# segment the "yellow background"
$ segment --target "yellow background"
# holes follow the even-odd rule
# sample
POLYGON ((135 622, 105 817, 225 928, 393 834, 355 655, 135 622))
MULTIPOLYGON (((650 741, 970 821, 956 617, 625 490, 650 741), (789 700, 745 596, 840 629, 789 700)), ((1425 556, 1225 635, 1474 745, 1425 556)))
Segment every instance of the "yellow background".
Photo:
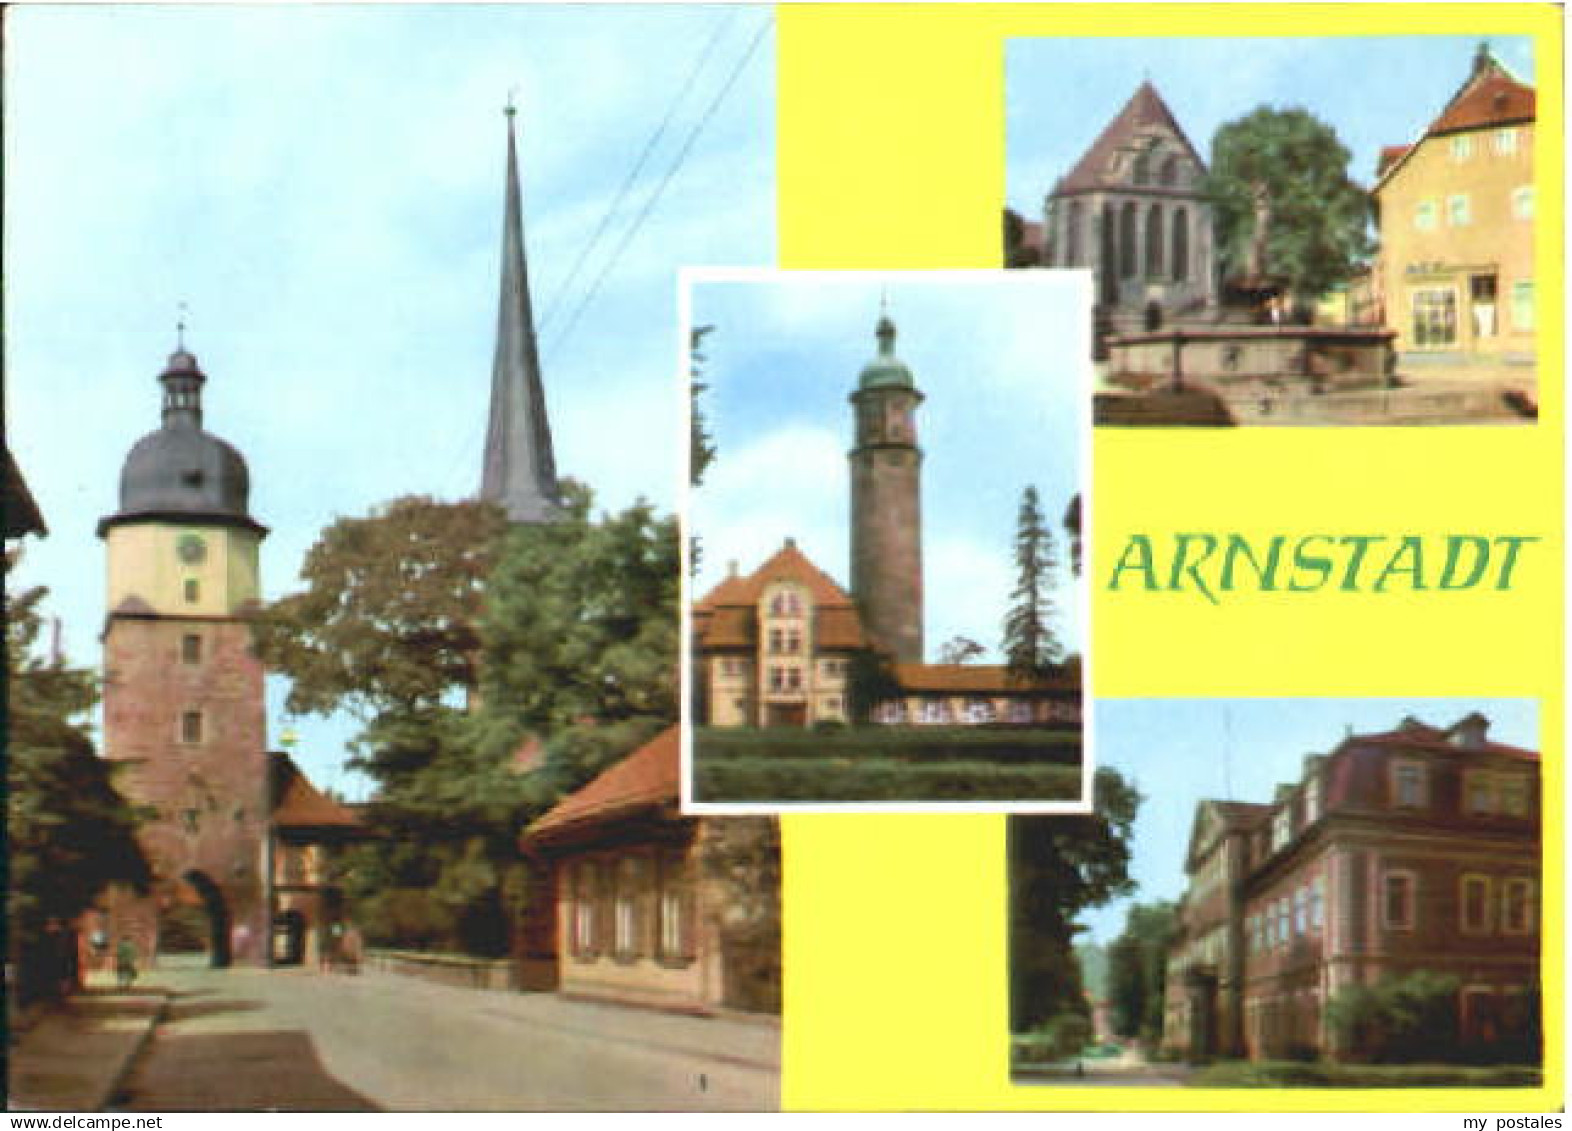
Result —
POLYGON ((1012 1087, 1008 1080, 1004 818, 985 816, 797 816, 786 818, 784 1104, 788 1109, 1091 1109, 1546 1110, 1562 1104, 1562 431, 1562 126, 1560 12, 1549 5, 1118 6, 784 5, 778 11, 780 265, 790 268, 947 268, 999 266, 1005 177, 1004 56, 1008 37, 1431 34, 1536 37, 1540 424, 1536 427, 1107 432, 1096 436, 1093 561, 1095 694, 1105 697, 1515 696, 1540 698, 1546 798, 1544 952, 1546 1086, 1542 1090, 1290 1091, 1012 1087), (1108 594, 1102 586, 1129 533, 1167 534, 1181 529, 1269 534, 1539 534, 1546 542, 1525 550, 1512 593, 1240 596, 1216 608, 1192 596, 1108 594))

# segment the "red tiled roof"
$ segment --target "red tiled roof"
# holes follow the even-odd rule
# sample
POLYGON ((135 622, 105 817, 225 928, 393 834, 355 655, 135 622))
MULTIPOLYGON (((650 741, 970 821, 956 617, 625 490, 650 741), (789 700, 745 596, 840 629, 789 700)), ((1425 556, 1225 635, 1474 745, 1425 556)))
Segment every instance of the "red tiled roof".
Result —
POLYGON ((1534 120, 1536 108, 1535 89, 1518 81, 1494 58, 1484 53, 1476 63, 1475 70, 1427 131, 1432 135, 1534 120))
POLYGON ((1000 693, 1056 689, 1074 689, 1080 686, 1079 667, 1068 667, 1062 672, 1039 682, 1024 683, 1010 678, 1007 667, 1002 665, 940 664, 920 664, 905 663, 894 665, 895 678, 905 692, 1000 693))
POLYGON ((1353 743, 1398 747, 1419 751, 1456 753, 1463 752, 1493 754, 1536 762, 1540 760, 1539 752, 1492 741, 1487 739, 1476 745, 1460 745, 1450 739, 1451 732, 1422 724, 1416 724, 1392 731, 1375 734, 1352 736, 1344 740, 1344 744, 1353 743))
POLYGON ((1114 184, 1109 175, 1110 162, 1115 153, 1151 127, 1161 127, 1171 131, 1202 169, 1205 165, 1154 86, 1145 80, 1124 107, 1102 132, 1076 165, 1060 181, 1055 189, 1056 193, 1087 191, 1114 184))
POLYGON ((359 828, 362 823, 358 815, 316 789, 287 754, 274 753, 271 762, 274 805, 272 817, 276 828, 359 828))
POLYGON ((1414 148, 1410 145, 1402 144, 1382 146, 1379 156, 1375 175, 1378 179, 1394 164, 1402 159, 1414 148))
POLYGON ((679 729, 675 724, 606 770, 581 789, 569 795, 528 827, 525 840, 538 840, 572 826, 611 821, 639 810, 677 803, 679 796, 680 760, 679 729))
POLYGON ((725 606, 756 605, 767 585, 780 581, 795 581, 808 589, 816 605, 852 605, 851 598, 831 577, 816 566, 788 539, 781 549, 746 577, 729 576, 696 604, 697 608, 710 609, 725 606))
POLYGON ((1380 189, 1426 138, 1469 130, 1533 121, 1536 115, 1536 96, 1534 88, 1520 82, 1485 49, 1477 55, 1471 73, 1417 142, 1408 146, 1388 146, 1383 148, 1378 162, 1376 190, 1380 189))
POLYGON ((867 642, 858 612, 854 607, 832 607, 817 610, 815 625, 815 638, 818 649, 856 649, 864 647, 867 642))
POLYGON ((751 647, 755 645, 757 636, 756 615, 753 609, 743 607, 723 607, 712 611, 701 619, 696 617, 694 623, 694 630, 700 645, 706 648, 724 648, 751 647))

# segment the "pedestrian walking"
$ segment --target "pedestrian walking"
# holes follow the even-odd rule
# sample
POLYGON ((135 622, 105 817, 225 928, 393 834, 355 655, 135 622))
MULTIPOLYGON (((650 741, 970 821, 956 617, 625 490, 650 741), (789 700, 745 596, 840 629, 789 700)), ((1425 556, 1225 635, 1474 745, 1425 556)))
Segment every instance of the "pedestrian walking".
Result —
POLYGON ((134 941, 129 937, 122 937, 117 944, 115 955, 117 984, 121 990, 129 989, 136 979, 137 973, 137 951, 134 941))

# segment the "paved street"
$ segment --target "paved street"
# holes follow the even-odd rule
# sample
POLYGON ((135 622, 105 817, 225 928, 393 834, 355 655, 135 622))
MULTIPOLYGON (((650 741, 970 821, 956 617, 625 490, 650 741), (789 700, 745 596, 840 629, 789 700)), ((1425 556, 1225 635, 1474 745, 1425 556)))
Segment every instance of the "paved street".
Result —
POLYGON ((562 1000, 553 995, 455 989, 385 974, 330 975, 311 970, 212 970, 185 963, 152 971, 145 980, 175 992, 168 1014, 114 1105, 123 1110, 772 1110, 778 1107, 779 1026, 751 1019, 698 1018, 562 1000))

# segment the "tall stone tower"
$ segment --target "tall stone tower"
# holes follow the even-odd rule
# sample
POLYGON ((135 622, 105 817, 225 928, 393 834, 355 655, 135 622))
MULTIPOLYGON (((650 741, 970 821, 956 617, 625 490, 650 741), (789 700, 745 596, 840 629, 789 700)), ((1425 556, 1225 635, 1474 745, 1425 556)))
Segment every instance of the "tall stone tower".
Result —
POLYGON ((515 112, 511 104, 506 111, 508 125, 507 162, 499 311, 488 422, 480 497, 500 504, 514 523, 550 522, 560 505, 551 434, 542 384, 525 257, 520 188, 513 123, 515 112))
POLYGON ((104 745, 107 758, 124 765, 118 781, 128 799, 155 812, 139 834, 156 876, 151 899, 136 899, 119 892, 111 909, 111 930, 135 938, 143 955, 153 953, 160 918, 184 908, 204 910, 212 963, 263 959, 268 936, 262 874, 268 810, 263 669, 253 650, 248 615, 259 600, 259 546, 267 531, 248 514, 248 468, 236 449, 202 429, 203 370, 182 344, 163 370, 162 426, 135 443, 122 466, 118 512, 101 519, 97 531, 107 544, 107 621, 104 636, 104 745))
POLYGON ((923 454, 918 446, 915 413, 924 396, 916 389, 910 369, 894 355, 896 328, 886 314, 877 325, 878 355, 862 369, 857 390, 849 398, 854 407, 855 444, 849 456, 851 475, 851 582, 866 628, 875 643, 901 662, 922 662, 924 653, 920 470, 923 454))

